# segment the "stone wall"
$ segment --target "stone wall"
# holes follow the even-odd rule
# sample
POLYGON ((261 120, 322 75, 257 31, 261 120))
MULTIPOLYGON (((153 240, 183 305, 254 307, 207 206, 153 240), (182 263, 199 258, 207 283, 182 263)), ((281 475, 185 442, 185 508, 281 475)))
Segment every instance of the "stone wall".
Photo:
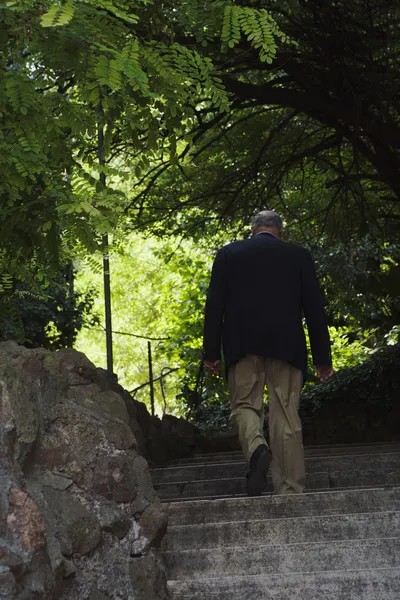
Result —
POLYGON ((154 464, 191 454, 196 446, 196 430, 177 419, 167 418, 162 421, 149 416, 144 406, 134 401, 105 371, 98 369, 82 354, 72 350, 63 350, 53 353, 41 349, 29 350, 10 341, 0 345, 0 600, 161 600, 166 598, 164 570, 157 549, 167 527, 167 515, 153 489, 147 459, 154 464))

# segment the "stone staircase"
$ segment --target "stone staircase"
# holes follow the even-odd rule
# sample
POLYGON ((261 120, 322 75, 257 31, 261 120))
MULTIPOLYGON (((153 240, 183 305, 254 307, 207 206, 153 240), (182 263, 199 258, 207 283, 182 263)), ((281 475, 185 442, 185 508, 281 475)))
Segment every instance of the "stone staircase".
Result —
POLYGON ((167 571, 169 593, 172 600, 400 600, 400 445, 388 444, 371 445, 314 447, 305 450, 309 489, 302 495, 276 496, 267 491, 262 497, 246 498, 244 479, 246 468, 240 453, 222 453, 214 455, 199 455, 152 471, 155 488, 169 510, 169 524, 162 550, 167 571))

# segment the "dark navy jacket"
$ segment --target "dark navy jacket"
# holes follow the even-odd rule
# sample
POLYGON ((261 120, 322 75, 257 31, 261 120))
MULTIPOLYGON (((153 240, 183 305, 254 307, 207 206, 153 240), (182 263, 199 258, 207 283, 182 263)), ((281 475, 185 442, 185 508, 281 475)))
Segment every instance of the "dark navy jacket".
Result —
POLYGON ((318 282, 313 261, 309 252, 302 247, 282 241, 268 233, 261 233, 253 238, 228 244, 219 250, 214 261, 206 305, 204 329, 204 355, 206 360, 220 360, 222 343, 226 369, 249 353, 282 360, 307 373, 307 352, 302 320, 304 314, 308 327, 314 364, 318 366, 331 366, 330 342, 322 294, 318 282))

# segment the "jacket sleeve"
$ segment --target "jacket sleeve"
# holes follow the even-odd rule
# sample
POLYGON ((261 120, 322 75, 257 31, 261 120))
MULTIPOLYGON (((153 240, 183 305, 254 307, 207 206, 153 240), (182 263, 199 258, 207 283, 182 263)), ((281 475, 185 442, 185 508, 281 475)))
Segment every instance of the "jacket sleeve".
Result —
POLYGON ((302 298, 303 310, 309 333, 313 361, 316 366, 331 366, 332 364, 330 340, 324 304, 323 296, 319 285, 313 260, 309 252, 305 250, 302 266, 302 298))
POLYGON ((218 251, 213 266, 207 297, 205 309, 204 332, 203 348, 204 354, 204 359, 212 361, 220 360, 221 354, 222 328, 223 324, 225 300, 225 253, 223 248, 218 251))

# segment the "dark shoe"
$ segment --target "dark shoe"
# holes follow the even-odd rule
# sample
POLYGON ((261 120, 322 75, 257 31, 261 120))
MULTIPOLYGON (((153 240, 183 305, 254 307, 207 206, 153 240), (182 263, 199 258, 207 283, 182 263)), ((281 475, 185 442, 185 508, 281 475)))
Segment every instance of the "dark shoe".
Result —
POLYGON ((267 482, 267 474, 272 458, 269 448, 265 445, 262 444, 257 447, 252 456, 250 462, 250 470, 247 475, 247 492, 249 496, 260 496, 266 488, 267 482))

